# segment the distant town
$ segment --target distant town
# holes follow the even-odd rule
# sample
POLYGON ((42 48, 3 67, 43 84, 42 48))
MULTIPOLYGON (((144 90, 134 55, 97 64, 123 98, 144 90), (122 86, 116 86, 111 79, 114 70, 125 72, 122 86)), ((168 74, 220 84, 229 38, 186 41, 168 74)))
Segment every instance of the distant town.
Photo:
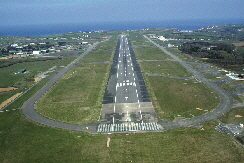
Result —
POLYGON ((81 50, 85 48, 91 44, 105 38, 99 38, 91 36, 89 34, 102 32, 100 31, 90 31, 88 32, 81 32, 77 34, 73 35, 72 32, 67 34, 50 36, 44 37, 46 36, 36 37, 30 37, 8 36, 0 37, 0 59, 17 59, 31 57, 35 57, 46 56, 49 54, 56 53, 64 51, 68 51, 81 50))

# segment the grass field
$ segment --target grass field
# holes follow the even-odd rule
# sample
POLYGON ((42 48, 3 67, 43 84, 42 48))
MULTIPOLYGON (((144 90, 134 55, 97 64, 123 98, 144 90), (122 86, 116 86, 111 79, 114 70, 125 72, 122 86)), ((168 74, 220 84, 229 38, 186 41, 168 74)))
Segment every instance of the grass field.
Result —
POLYGON ((205 109, 209 111, 213 109, 218 105, 219 101, 219 97, 203 84, 191 80, 171 79, 169 78, 156 76, 156 77, 151 76, 147 76, 146 80, 149 85, 150 94, 152 98, 151 98, 154 104, 156 113, 157 113, 157 117, 163 119, 172 120, 179 115, 183 117, 187 117, 188 118, 206 113, 205 109), (199 108, 203 110, 195 109, 199 108))
POLYGON ((234 108, 232 109, 224 115, 219 118, 222 122, 232 124, 240 124, 240 123, 244 124, 244 107, 237 107, 239 108, 234 108), (236 118, 236 115, 239 115, 243 117, 239 117, 237 116, 236 118))
POLYGON ((13 86, 18 88, 19 89, 8 92, 4 92, 0 93, 0 102, 2 102, 9 98, 10 96, 20 92, 22 92, 29 88, 29 87, 35 83, 34 80, 34 76, 41 72, 46 71, 50 68, 54 66, 62 66, 66 65, 72 61, 77 57, 76 53, 75 55, 66 56, 61 59, 48 60, 44 61, 24 62, 12 65, 13 66, 3 67, 5 68, 0 68, 0 80, 1 78, 0 87, 2 88, 9 87, 13 86), (26 74, 13 74, 16 72, 20 70, 21 69, 25 69, 29 72, 26 74))
POLYGON ((146 40, 145 39, 143 36, 136 32, 129 32, 128 35, 129 33, 130 40, 132 43, 134 47, 134 48, 138 46, 150 46, 153 44, 146 40))
POLYGON ((181 59, 188 62, 196 62, 194 61, 201 62, 194 59, 194 58, 189 55, 185 54, 182 54, 181 51, 176 48, 167 48, 165 49, 181 59))
POLYGON ((102 99, 106 84, 107 76, 110 66, 109 64, 93 64, 87 65, 75 66, 60 79, 48 92, 48 93, 39 100, 36 106, 38 112, 47 117, 60 121, 71 123, 82 124, 98 120, 102 101, 102 99), (82 108, 89 107, 90 109, 86 110, 82 108))
POLYGON ((244 149, 233 142, 230 135, 220 133, 212 128, 218 123, 212 121, 202 124, 205 130, 201 130, 193 128, 184 128, 174 129, 159 133, 117 134, 111 135, 110 147, 106 148, 107 135, 100 135, 102 134, 92 135, 87 133, 70 131, 46 127, 31 122, 25 119, 19 111, 8 112, 0 113, 1 122, 0 125, 1 130, 0 135, 0 151, 1 153, 0 162, 10 163, 13 162, 17 163, 36 162, 36 163, 43 162, 81 162, 94 163, 125 162, 129 161, 146 163, 159 162, 169 162, 176 163, 180 162, 184 163, 193 162, 201 163, 206 162, 210 163, 223 162, 228 162, 242 163, 244 156, 244 149))
POLYGON ((1 103, 7 99, 11 97, 17 93, 22 92, 19 90, 13 90, 11 91, 5 92, 1 92, 0 95, 0 103, 1 103))
POLYGON ((244 101, 244 95, 233 95, 233 98, 239 102, 243 103, 244 101))
POLYGON ((140 62, 140 66, 143 72, 146 73, 155 73, 167 75, 183 77, 189 77, 193 75, 191 74, 177 62, 173 61, 154 61, 152 62, 140 62))
POLYGON ((31 77, 32 77, 40 72, 46 71, 47 70, 55 65, 56 66, 66 65, 76 58, 77 56, 78 55, 74 55, 70 56, 64 57, 62 59, 58 59, 42 61, 24 62, 12 65, 7 67, 1 68, 0 74, 1 78, 0 87, 6 87, 13 86, 13 85, 24 77, 26 78, 31 77), (29 72, 26 74, 13 74, 21 69, 27 69, 25 70, 29 72))
POLYGON ((80 63, 84 63, 99 62, 104 62, 111 61, 116 45, 117 37, 115 36, 108 41, 98 44, 96 48, 89 53, 89 55, 85 56, 80 62, 80 63))

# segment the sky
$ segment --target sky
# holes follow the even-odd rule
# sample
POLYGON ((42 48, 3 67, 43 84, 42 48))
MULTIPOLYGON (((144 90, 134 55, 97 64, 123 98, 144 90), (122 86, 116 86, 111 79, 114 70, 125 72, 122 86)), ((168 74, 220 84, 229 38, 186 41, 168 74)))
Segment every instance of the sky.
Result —
POLYGON ((1 0, 0 5, 0 25, 14 25, 19 24, 23 25, 28 24, 46 24, 69 23, 85 23, 108 22, 138 21, 151 21, 174 20, 208 19, 240 19, 244 20, 244 0, 1 0))

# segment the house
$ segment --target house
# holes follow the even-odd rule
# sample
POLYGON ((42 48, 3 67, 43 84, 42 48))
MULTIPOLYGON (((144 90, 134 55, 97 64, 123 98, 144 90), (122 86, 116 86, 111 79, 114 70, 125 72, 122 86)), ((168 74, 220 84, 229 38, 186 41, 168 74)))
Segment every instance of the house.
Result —
POLYGON ((156 34, 148 34, 149 38, 157 38, 156 34))
POLYGON ((33 51, 33 55, 40 55, 41 51, 33 51))

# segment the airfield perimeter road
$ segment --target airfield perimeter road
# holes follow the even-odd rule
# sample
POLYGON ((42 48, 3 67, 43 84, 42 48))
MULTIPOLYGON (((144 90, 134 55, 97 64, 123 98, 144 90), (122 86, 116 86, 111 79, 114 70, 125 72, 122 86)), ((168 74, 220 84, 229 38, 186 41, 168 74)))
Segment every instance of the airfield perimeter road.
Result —
POLYGON ((227 112, 231 109, 233 104, 232 101, 232 97, 224 91, 224 90, 208 80, 202 74, 198 72, 190 66, 185 62, 180 59, 176 56, 169 52, 163 47, 159 45, 146 36, 145 35, 143 36, 160 49, 166 54, 173 58, 173 59, 179 63, 191 73, 193 74, 194 78, 198 79, 197 80, 202 82, 218 94, 220 98, 220 104, 213 110, 205 114, 188 119, 178 122, 174 122, 159 120, 158 123, 159 124, 165 129, 181 127, 183 127, 191 125, 196 124, 210 120, 215 119, 223 114, 227 112))
POLYGON ((53 76, 47 84, 46 84, 32 96, 25 102, 21 108, 22 110, 22 112, 27 118, 32 120, 38 123, 53 127, 58 128, 73 130, 80 131, 87 131, 87 129, 85 129, 85 127, 94 126, 94 124, 88 124, 84 125, 72 124, 60 122, 47 118, 36 112, 35 108, 34 110, 34 105, 36 101, 44 95, 56 82, 59 79, 74 65, 92 50, 98 43, 98 41, 91 46, 82 54, 68 65, 64 68, 60 70, 57 74, 53 76))

